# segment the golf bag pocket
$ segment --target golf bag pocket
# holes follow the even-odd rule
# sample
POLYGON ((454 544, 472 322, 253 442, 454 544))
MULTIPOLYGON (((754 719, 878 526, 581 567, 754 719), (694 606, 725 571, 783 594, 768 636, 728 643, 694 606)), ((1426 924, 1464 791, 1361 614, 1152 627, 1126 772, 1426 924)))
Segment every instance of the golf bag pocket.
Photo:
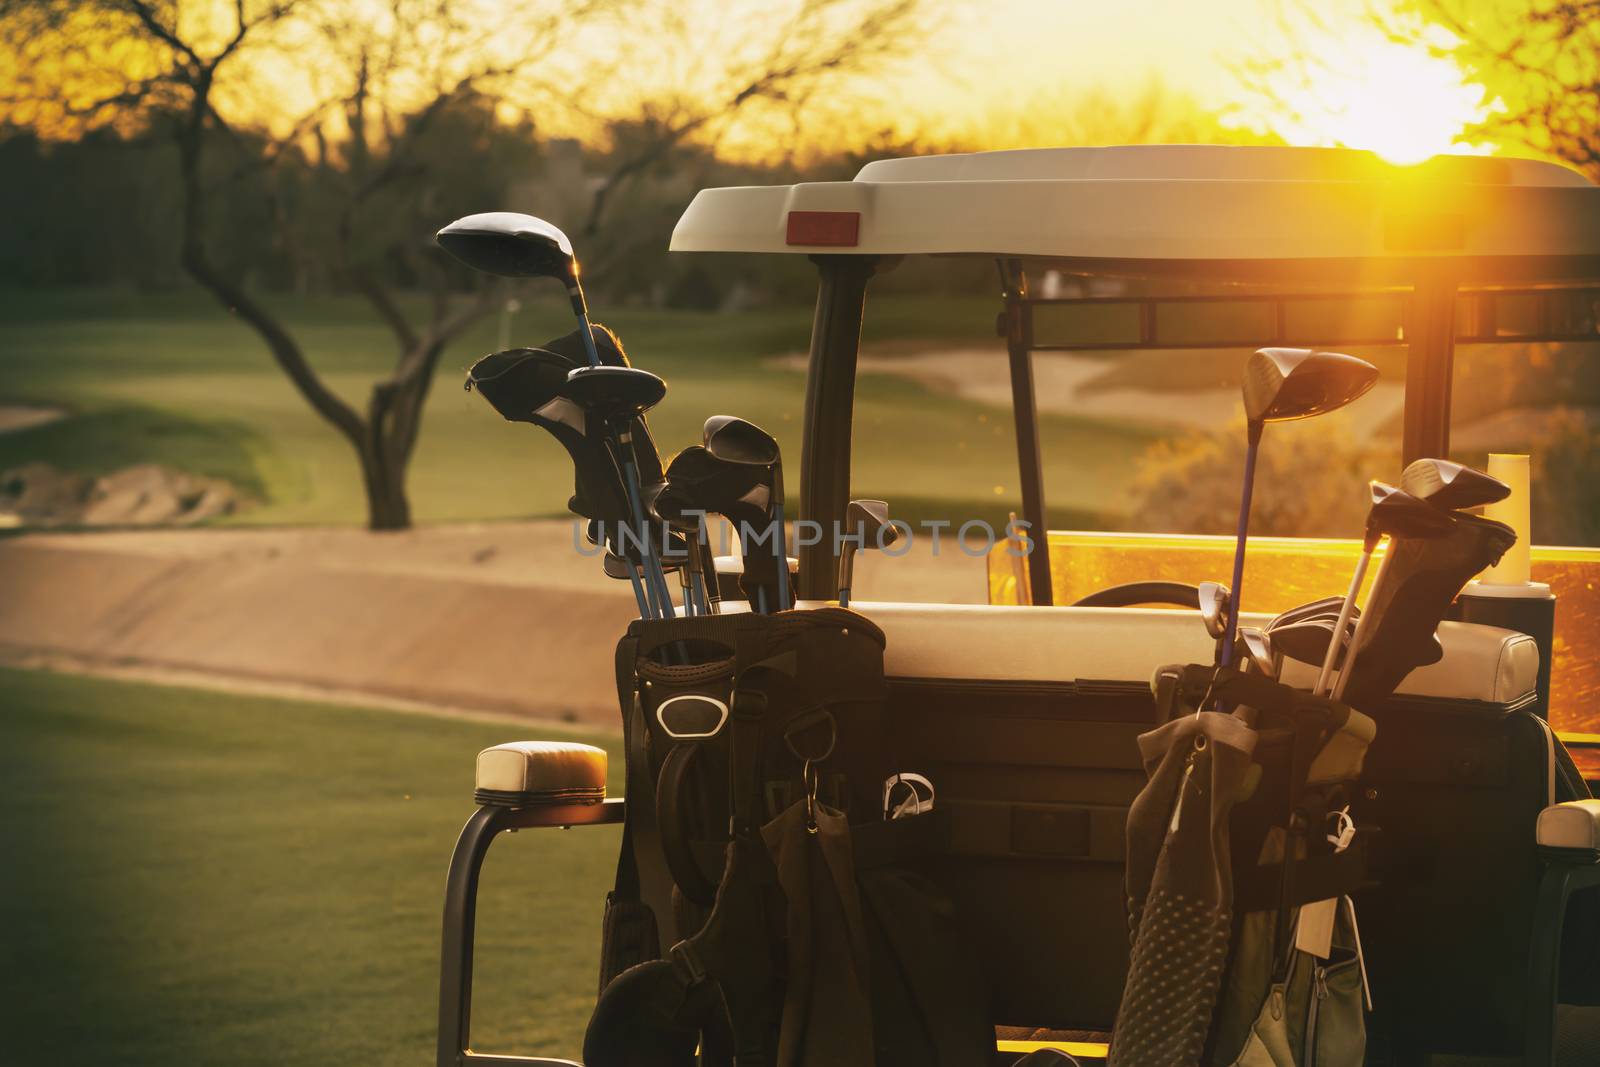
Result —
POLYGON ((673 917, 695 916, 711 906, 722 867, 730 817, 729 721, 737 690, 755 688, 765 702, 752 783, 754 809, 768 821, 807 795, 844 815, 850 824, 881 818, 880 788, 891 767, 883 716, 882 633, 868 620, 845 609, 827 608, 765 616, 746 613, 635 621, 618 652, 619 694, 631 704, 640 739, 629 750, 641 773, 630 772, 629 820, 649 824, 655 832, 633 838, 643 884, 674 887, 683 900, 676 908, 664 892, 645 895, 664 928, 688 936, 673 917), (650 878, 664 869, 667 878, 650 878))

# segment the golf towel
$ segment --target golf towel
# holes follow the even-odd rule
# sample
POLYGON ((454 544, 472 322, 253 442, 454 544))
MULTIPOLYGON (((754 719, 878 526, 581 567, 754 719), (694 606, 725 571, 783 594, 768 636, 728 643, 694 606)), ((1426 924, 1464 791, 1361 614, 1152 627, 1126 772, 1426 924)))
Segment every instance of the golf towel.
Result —
POLYGON ((1228 954, 1233 892, 1230 864, 1229 814, 1244 788, 1258 734, 1238 718, 1215 711, 1183 716, 1137 739, 1149 781, 1131 806, 1128 819, 1126 885, 1133 938, 1130 965, 1110 1050, 1109 1067, 1191 1067, 1200 1063, 1228 954))

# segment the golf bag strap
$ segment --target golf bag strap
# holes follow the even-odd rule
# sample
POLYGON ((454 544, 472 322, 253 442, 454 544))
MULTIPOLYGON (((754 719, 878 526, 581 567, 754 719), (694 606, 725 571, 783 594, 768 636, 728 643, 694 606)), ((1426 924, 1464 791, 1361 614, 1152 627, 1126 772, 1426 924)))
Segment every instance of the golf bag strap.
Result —
POLYGON ((685 786, 702 746, 698 742, 676 743, 669 752, 661 768, 655 791, 655 800, 662 853, 674 883, 688 900, 702 907, 710 907, 715 899, 716 883, 707 877, 697 861, 695 851, 687 836, 687 819, 682 807, 685 786))

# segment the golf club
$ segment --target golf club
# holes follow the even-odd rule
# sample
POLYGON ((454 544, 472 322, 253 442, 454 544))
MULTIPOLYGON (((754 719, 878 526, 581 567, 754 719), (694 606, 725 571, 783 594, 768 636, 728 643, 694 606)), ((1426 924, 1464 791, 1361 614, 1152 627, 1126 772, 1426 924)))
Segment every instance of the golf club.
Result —
POLYGON ((593 338, 585 297, 579 279, 579 265, 570 240, 557 226, 531 215, 506 212, 490 212, 466 216, 451 223, 436 233, 436 242, 456 259, 477 270, 500 277, 552 277, 563 283, 568 291, 573 311, 580 325, 590 366, 598 366, 601 360, 593 338))
POLYGON ((1511 489, 1503 482, 1481 471, 1444 459, 1422 458, 1410 463, 1402 473, 1400 484, 1402 490, 1438 508, 1449 511, 1473 508, 1506 499, 1511 489))
POLYGON ((1295 621, 1279 626, 1268 627, 1274 648, 1279 655, 1315 667, 1320 667, 1326 656, 1336 623, 1336 617, 1325 615, 1295 621))
MULTIPOLYGON (((1325 616, 1331 619, 1337 616, 1344 602, 1344 596, 1335 595, 1306 603, 1286 610, 1280 613, 1269 622, 1267 629, 1271 631, 1304 619, 1325 616)), ((1354 608, 1354 613, 1359 615, 1359 608, 1354 608)))
POLYGON ((848 607, 851 596, 855 553, 862 548, 885 548, 898 541, 899 529, 888 522, 888 504, 881 500, 852 500, 847 507, 846 528, 852 532, 842 543, 838 577, 838 601, 841 607, 848 607))
MULTIPOLYGON (((1440 510, 1400 490, 1374 482, 1373 486, 1374 512, 1380 508, 1380 489, 1385 491, 1381 503, 1386 513, 1381 521, 1389 538, 1389 546, 1374 578, 1368 600, 1369 609, 1357 622, 1347 644, 1336 683, 1329 685, 1330 662, 1327 658, 1315 692, 1329 694, 1336 700, 1342 700, 1352 674, 1362 637, 1373 618, 1381 613, 1370 610, 1377 602, 1400 540, 1432 540, 1449 536, 1456 527, 1457 519, 1454 513, 1440 510)), ((1338 658, 1339 644, 1330 646, 1330 658, 1338 658)))
POLYGON ((1238 640, 1240 647, 1248 662, 1257 671, 1266 677, 1276 679, 1278 672, 1273 641, 1263 629, 1246 626, 1238 629, 1238 640))
MULTIPOLYGON (((579 406, 562 395, 569 373, 577 366, 569 356, 550 349, 520 348, 494 353, 477 361, 468 371, 465 387, 468 391, 477 390, 506 420, 531 423, 548 431, 566 450, 574 465, 574 494, 568 506, 575 513, 589 519, 588 531, 591 544, 605 542, 612 551, 621 550, 620 536, 607 540, 600 536, 607 523, 618 530, 630 514, 627 492, 606 441, 579 406)), ((649 595, 635 573, 633 587, 641 618, 651 618, 654 612, 649 595)))
MULTIPOLYGON (((1313 693, 1319 695, 1329 694, 1332 675, 1346 642, 1342 640, 1373 553, 1384 536, 1404 536, 1427 538, 1448 533, 1453 521, 1450 515, 1399 489, 1378 481, 1369 482, 1371 504, 1367 518, 1362 550, 1349 587, 1332 632, 1342 639, 1329 642, 1313 693)), ((1380 564, 1379 574, 1374 580, 1374 591, 1381 580, 1383 568, 1380 564)), ((1355 648, 1353 634, 1348 648, 1355 648)), ((1361 621, 1357 621, 1356 633, 1360 632, 1361 621)))
POLYGON ((1215 581, 1204 581, 1199 584, 1199 609, 1202 621, 1208 634, 1214 639, 1220 639, 1226 630, 1228 609, 1230 594, 1227 586, 1215 581))
POLYGON ((770 512, 772 532, 775 536, 774 554, 777 564, 775 584, 778 611, 788 610, 792 605, 783 509, 784 502, 781 454, 777 441, 770 434, 744 419, 733 416, 719 415, 707 419, 703 431, 703 447, 713 456, 727 462, 743 464, 767 469, 769 475, 766 481, 768 492, 764 505, 770 512))
POLYGON ((719 460, 701 445, 687 447, 671 460, 665 472, 666 486, 655 498, 651 506, 659 518, 694 541, 695 558, 692 564, 700 586, 702 607, 710 613, 720 613, 721 594, 716 575, 715 558, 709 542, 705 517, 709 514, 727 515, 745 511, 740 499, 760 485, 763 473, 759 467, 719 460))
POLYGON ((655 539, 642 501, 640 484, 634 460, 632 424, 665 396, 665 382, 656 375, 638 368, 626 366, 593 365, 573 369, 568 375, 561 395, 606 427, 613 458, 623 475, 623 484, 628 497, 630 517, 641 554, 647 589, 655 599, 659 617, 675 618, 672 600, 654 546, 655 539))
POLYGON ((1378 378, 1377 368, 1361 359, 1338 353, 1296 348, 1265 348, 1255 351, 1245 363, 1241 391, 1247 423, 1247 447, 1231 584, 1231 598, 1222 641, 1221 666, 1232 663, 1234 636, 1242 603, 1243 567, 1257 453, 1265 423, 1305 419, 1345 406, 1369 391, 1378 378))

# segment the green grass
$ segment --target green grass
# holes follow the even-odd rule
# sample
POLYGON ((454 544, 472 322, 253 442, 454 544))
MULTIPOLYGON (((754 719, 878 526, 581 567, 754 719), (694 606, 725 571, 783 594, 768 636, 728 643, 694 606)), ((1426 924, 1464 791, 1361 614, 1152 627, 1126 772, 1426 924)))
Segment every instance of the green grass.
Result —
MULTIPOLYGON (((254 334, 196 293, 137 294, 124 291, 0 292, 0 401, 57 405, 73 413, 72 421, 0 437, 0 469, 34 458, 92 472, 147 459, 232 479, 258 502, 228 521, 250 523, 355 523, 365 518, 353 452, 295 393, 254 334)), ((768 357, 806 351, 812 318, 809 307, 773 307, 726 315, 622 307, 598 309, 598 316, 619 331, 635 362, 668 378, 672 391, 650 420, 664 456, 698 440, 700 424, 709 413, 738 413, 774 431, 797 473, 805 375, 768 357)), ((1020 509, 1010 413, 927 389, 899 376, 862 375, 855 409, 854 486, 857 495, 915 499, 918 512, 959 519, 1020 509)), ((498 322, 490 318, 445 353, 429 402, 409 482, 415 516, 421 523, 561 514, 572 484, 565 452, 536 429, 500 421, 480 399, 459 389, 463 368, 496 345, 498 322)), ((1152 438, 1144 427, 1047 417, 1042 424, 1051 506, 1088 520, 1123 509, 1128 463, 1152 438)), ((393 364, 393 342, 364 306, 350 299, 272 300, 331 387, 360 409, 374 380, 393 364)), ((869 301, 865 340, 960 345, 993 344, 994 300, 890 296, 869 301)), ((525 343, 567 332, 571 319, 555 297, 527 303, 514 321, 510 337, 525 343)), ((1006 375, 998 347, 993 374, 1006 375)))
MULTIPOLYGON (((537 734, 537 729, 0 669, 6 709, 0 720, 0 856, 0 1020, 7 1063, 250 1064, 422 1064, 433 1060, 440 914, 445 867, 457 832, 471 810, 472 758, 481 746, 537 734)), ((594 996, 601 911, 620 836, 614 827, 527 832, 499 839, 484 864, 473 1044, 480 1049, 575 1056, 594 996)), ((612 789, 620 794, 621 758, 610 739, 588 739, 612 748, 612 789)))

